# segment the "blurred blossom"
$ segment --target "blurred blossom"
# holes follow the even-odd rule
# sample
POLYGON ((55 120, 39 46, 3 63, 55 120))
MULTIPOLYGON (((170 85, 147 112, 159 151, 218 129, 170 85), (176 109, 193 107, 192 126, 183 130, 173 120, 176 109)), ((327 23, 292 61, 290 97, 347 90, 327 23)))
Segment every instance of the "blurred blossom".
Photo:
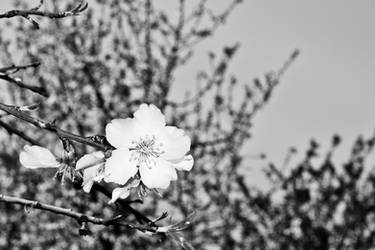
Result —
POLYGON ((123 185, 131 178, 139 172, 143 184, 149 188, 167 188, 172 180, 176 180, 177 176, 176 169, 181 170, 190 171, 193 165, 193 157, 190 155, 186 155, 190 148, 190 138, 184 134, 183 130, 173 126, 166 126, 165 117, 157 107, 153 105, 142 104, 139 109, 134 114, 134 118, 120 119, 113 119, 106 127, 106 137, 109 143, 116 148, 106 162, 105 167, 105 175, 104 180, 108 182, 112 182, 123 185))
POLYGON ((291 225, 290 230, 291 234, 293 234, 297 239, 302 237, 302 231, 300 226, 301 224, 301 220, 298 218, 296 218, 291 221, 291 225))
POLYGON ((335 213, 333 217, 333 221, 334 221, 336 225, 343 225, 343 224, 345 221, 344 214, 346 207, 346 203, 343 201, 337 205, 335 213))
POLYGON ((310 184, 310 195, 311 199, 315 201, 319 198, 320 190, 320 186, 318 182, 314 182, 310 184))
POLYGON ((282 189, 280 189, 272 193, 271 198, 272 202, 276 204, 282 204, 285 199, 286 193, 286 191, 282 189))
POLYGON ((30 146, 26 145, 25 147, 24 145, 24 149, 20 154, 19 159, 21 163, 24 167, 32 169, 41 168, 59 168, 61 163, 57 161, 55 156, 47 149, 43 147, 37 146, 30 146))

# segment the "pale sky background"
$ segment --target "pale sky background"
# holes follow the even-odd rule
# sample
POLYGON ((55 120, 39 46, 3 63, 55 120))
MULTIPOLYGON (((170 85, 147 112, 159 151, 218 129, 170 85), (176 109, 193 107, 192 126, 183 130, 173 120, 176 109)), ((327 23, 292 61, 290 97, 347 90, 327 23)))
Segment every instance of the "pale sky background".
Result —
MULTIPOLYGON (((324 145, 328 147, 332 134, 337 133, 343 136, 344 143, 339 155, 348 157, 348 150, 357 135, 361 134, 370 135, 375 127, 375 1, 371 0, 356 1, 352 0, 316 0, 312 1, 292 0, 244 0, 243 4, 235 10, 227 25, 220 29, 214 39, 199 45, 195 57, 187 70, 180 73, 185 85, 193 83, 196 70, 207 65, 206 55, 208 50, 220 52, 223 45, 230 45, 237 41, 242 43, 241 49, 231 66, 230 70, 237 75, 242 83, 251 82, 255 76, 262 76, 264 72, 279 68, 293 49, 298 48, 303 52, 284 77, 268 105, 257 117, 252 131, 253 137, 244 152, 249 155, 265 152, 270 160, 280 164, 290 146, 296 146, 302 153, 311 138, 315 138, 324 145)), ((266 185, 260 173, 261 163, 249 161, 249 181, 257 185, 266 185)), ((12 0, 0 0, 0 11, 7 10, 12 0)), ((227 0, 211 0, 217 7, 226 6, 227 0)), ((164 5, 170 5, 174 0, 157 0, 164 5)))

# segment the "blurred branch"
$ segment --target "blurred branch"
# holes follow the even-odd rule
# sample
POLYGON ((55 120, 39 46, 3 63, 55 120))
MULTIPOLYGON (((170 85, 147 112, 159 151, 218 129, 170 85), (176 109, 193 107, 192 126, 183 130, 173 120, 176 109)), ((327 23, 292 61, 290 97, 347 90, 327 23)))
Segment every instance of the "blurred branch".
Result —
POLYGON ((79 15, 82 12, 87 9, 88 5, 88 4, 85 0, 81 0, 79 4, 70 10, 65 11, 61 12, 56 12, 40 11, 39 9, 43 6, 44 0, 40 0, 40 1, 39 5, 31 9, 27 10, 13 10, 0 14, 0 19, 3 18, 12 18, 18 16, 22 17, 26 19, 31 22, 36 29, 39 29, 39 24, 30 16, 41 16, 50 18, 54 19, 59 18, 64 18, 66 17, 79 15))
POLYGON ((44 87, 32 86, 23 83, 21 79, 16 77, 12 77, 11 75, 18 72, 18 71, 23 70, 30 68, 37 68, 41 64, 38 62, 28 64, 24 65, 13 65, 6 67, 0 68, 0 79, 2 79, 9 82, 14 84, 22 88, 24 88, 36 93, 48 98, 49 94, 44 87))
POLYGON ((242 0, 233 0, 226 8, 222 13, 216 15, 207 9, 206 8, 207 0, 202 0, 199 4, 195 12, 192 13, 192 15, 188 16, 185 21, 186 23, 193 22, 192 28, 188 34, 182 39, 185 41, 185 45, 184 49, 188 49, 193 47, 208 37, 212 36, 217 30, 220 27, 224 24, 230 15, 237 6, 242 3, 242 0), (201 30, 199 27, 203 19, 203 14, 206 13, 212 22, 211 27, 206 28, 201 30))
MULTIPOLYGON (((184 24, 185 14, 185 0, 180 0, 179 3, 179 15, 178 22, 175 28, 173 28, 173 39, 174 41, 169 53, 166 59, 167 59, 164 76, 162 84, 162 91, 164 96, 166 96, 170 88, 171 83, 172 74, 178 63, 179 56, 179 52, 181 45, 181 39, 182 33, 185 23, 184 24)), ((163 105, 167 104, 169 102, 164 102, 163 105)))
POLYGON ((22 82, 21 79, 17 78, 12 78, 14 77, 9 76, 9 74, 0 73, 0 79, 7 81, 16 85, 19 87, 30 90, 31 91, 39 94, 45 97, 49 97, 49 95, 45 88, 43 87, 34 86, 28 85, 22 82))
POLYGON ((222 58, 217 64, 208 78, 206 83, 204 87, 199 90, 196 94, 188 99, 181 102, 166 101, 168 102, 166 103, 173 107, 184 107, 195 103, 205 95, 214 85, 223 80, 227 71, 227 65, 239 48, 240 45, 241 44, 237 43, 232 46, 229 46, 224 48, 224 52, 222 58))
POLYGON ((215 146, 218 144, 222 143, 226 143, 230 141, 232 136, 232 134, 229 135, 222 138, 212 139, 214 140, 201 141, 197 141, 192 143, 192 148, 200 147, 215 146))

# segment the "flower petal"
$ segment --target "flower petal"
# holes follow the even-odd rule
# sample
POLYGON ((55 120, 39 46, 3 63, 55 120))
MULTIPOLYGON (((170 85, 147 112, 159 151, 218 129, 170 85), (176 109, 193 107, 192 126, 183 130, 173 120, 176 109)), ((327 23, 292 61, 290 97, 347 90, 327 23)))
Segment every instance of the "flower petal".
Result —
POLYGON ((24 167, 33 169, 38 168, 57 168, 61 165, 60 164, 56 159, 54 155, 47 149, 43 147, 37 146, 30 146, 26 145, 20 155, 19 159, 21 163, 24 167))
POLYGON ((193 155, 186 155, 182 160, 175 162, 172 163, 174 167, 178 170, 190 171, 192 168, 194 164, 194 160, 192 156, 193 155))
POLYGON ((101 151, 98 151, 88 154, 85 155, 78 160, 76 164, 76 169, 77 171, 82 169, 87 168, 93 167, 98 164, 103 163, 104 158, 105 156, 103 152, 101 151))
POLYGON ((166 126, 163 130, 159 136, 160 139, 163 144, 163 148, 164 152, 162 155, 162 157, 168 160, 176 161, 177 160, 182 159, 185 155, 190 149, 191 143, 190 139, 188 136, 184 135, 184 130, 178 128, 173 126, 166 126))
POLYGON ((170 183, 171 180, 176 180, 177 176, 176 171, 172 165, 161 157, 156 158, 154 157, 153 159, 155 162, 154 166, 150 167, 144 164, 139 167, 142 182, 150 189, 155 188, 159 188, 164 189, 168 187, 170 183))
POLYGON ((84 169, 83 174, 83 184, 82 184, 84 192, 90 192, 91 189, 95 181, 96 182, 100 182, 104 177, 104 173, 101 173, 103 172, 98 170, 104 166, 104 162, 99 163, 91 167, 84 169))
POLYGON ((117 201, 119 198, 124 199, 128 197, 130 193, 130 189, 127 187, 119 187, 121 188, 116 188, 113 190, 111 200, 107 203, 111 204, 117 201))
POLYGON ((107 159, 105 166, 105 176, 104 180, 107 182, 113 182, 121 185, 125 184, 128 180, 136 174, 138 170, 136 161, 130 161, 130 157, 131 155, 128 149, 120 149, 112 151, 112 157, 107 159))
POLYGON ((138 179, 133 179, 127 183, 125 187, 115 188, 112 193, 112 197, 110 201, 108 202, 109 204, 113 203, 119 199, 119 198, 124 199, 128 197, 131 189, 136 187, 140 184, 140 180, 138 179))
POLYGON ((128 118, 124 119, 115 119, 110 122, 106 127, 106 137, 109 143, 113 146, 119 149, 126 149, 130 147, 132 141, 138 137, 139 131, 137 123, 134 119, 128 118))
POLYGON ((138 110, 134 113, 134 117, 140 125, 146 132, 153 133, 156 131, 158 131, 163 128, 166 124, 165 118, 163 114, 161 112, 155 105, 151 104, 149 105, 145 104, 141 104, 138 110))
POLYGON ((92 187, 94 183, 94 182, 92 179, 88 181, 83 183, 83 188, 84 192, 88 193, 90 192, 92 187))

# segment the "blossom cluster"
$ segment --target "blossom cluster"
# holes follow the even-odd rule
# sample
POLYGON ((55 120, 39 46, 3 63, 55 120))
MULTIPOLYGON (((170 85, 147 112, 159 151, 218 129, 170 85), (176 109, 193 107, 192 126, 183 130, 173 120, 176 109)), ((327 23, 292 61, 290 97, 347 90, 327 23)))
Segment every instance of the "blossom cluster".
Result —
MULTIPOLYGON (((75 170, 83 172, 83 189, 86 193, 90 191, 94 183, 103 181, 117 184, 112 193, 112 198, 110 202, 114 202, 119 198, 124 199, 130 194, 130 190, 142 184, 150 189, 164 189, 168 187, 173 180, 177 180, 177 170, 191 171, 194 161, 192 156, 186 154, 189 152, 191 144, 190 138, 186 135, 183 130, 173 126, 167 126, 164 115, 157 107, 153 105, 141 104, 139 108, 134 114, 134 118, 118 119, 112 120, 106 127, 105 132, 107 140, 115 149, 108 152, 97 151, 82 156, 76 163, 75 170)), ((33 169, 40 168, 61 168, 63 164, 63 160, 58 160, 48 149, 38 146, 25 146, 23 151, 20 154, 20 161, 23 166, 33 169)))

